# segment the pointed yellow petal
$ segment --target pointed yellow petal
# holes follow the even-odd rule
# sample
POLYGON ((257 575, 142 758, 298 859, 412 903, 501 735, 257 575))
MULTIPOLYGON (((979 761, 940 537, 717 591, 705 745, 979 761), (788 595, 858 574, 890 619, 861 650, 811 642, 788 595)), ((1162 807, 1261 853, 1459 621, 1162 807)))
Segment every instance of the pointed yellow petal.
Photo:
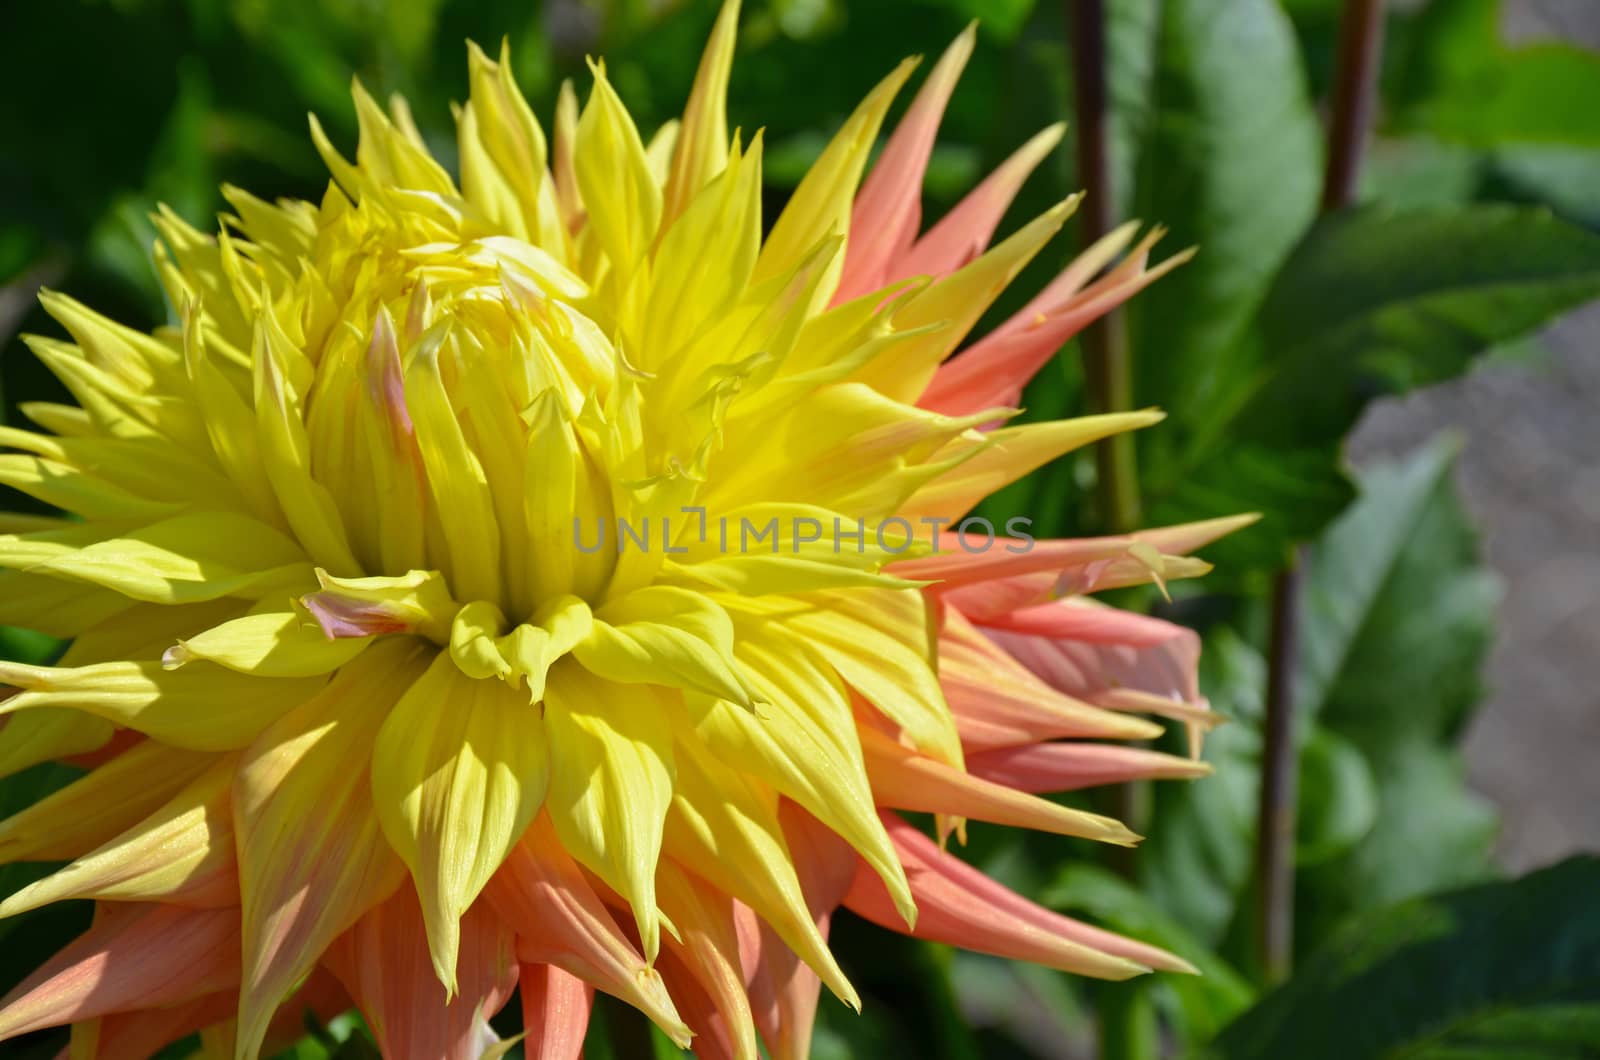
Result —
MULTIPOLYGON (((33 570, 103 586, 135 599, 159 603, 188 603, 283 586, 310 579, 311 570, 298 546, 264 524, 239 514, 211 512, 181 515, 83 547, 63 550, 52 557, 26 563, 33 570)), ((31 542, 51 539, 45 535, 0 535, 0 563, 12 563, 11 556, 26 556, 31 542)))
POLYGON ((603 66, 593 66, 594 88, 576 128, 574 158, 576 178, 588 216, 588 222, 617 275, 625 280, 648 250, 656 235, 662 209, 661 190, 652 174, 643 143, 630 115, 606 78, 603 66))
POLYGON ((1080 447, 1126 431, 1138 429, 1160 422, 1166 414, 1156 410, 1141 410, 1000 428, 980 438, 963 437, 954 441, 939 455, 953 457, 972 455, 916 492, 899 514, 914 521, 930 519, 959 520, 982 499, 1045 464, 1080 447))
POLYGON ((229 790, 237 760, 232 755, 220 759, 166 803, 125 832, 44 879, 19 890, 0 905, 0 917, 11 916, 60 900, 77 899, 156 901, 205 907, 233 905, 238 893, 233 871, 234 849, 229 790))
POLYGON ((662 830, 673 792, 673 759, 671 733, 661 691, 647 686, 622 687, 598 679, 570 661, 551 670, 547 687, 545 720, 552 766, 549 795, 551 818, 566 850, 626 899, 635 914, 647 959, 653 960, 659 947, 659 919, 655 899, 655 867, 660 854, 662 830))
POLYGON ((669 227, 700 190, 720 173, 725 163, 728 140, 726 98, 733 60, 740 6, 739 0, 725 0, 704 50, 683 119, 664 192, 662 227, 669 227))
POLYGON ((848 684, 903 730, 914 746, 947 765, 960 769, 963 754, 954 721, 935 672, 936 648, 930 641, 931 624, 922 594, 914 590, 862 592, 858 591, 815 594, 818 607, 796 613, 789 624, 809 639, 848 684))
POLYGON ((310 677, 328 673, 348 663, 370 643, 370 638, 330 638, 311 620, 295 612, 270 612, 241 617, 181 641, 163 655, 163 665, 174 670, 193 660, 205 660, 238 672, 266 678, 310 677))
POLYGON ((83 777, 0 822, 0 863, 25 860, 61 860, 79 857, 136 825, 207 768, 214 756, 174 748, 144 740, 83 777))
POLYGON ((667 848, 677 862, 693 866, 715 888, 733 896, 759 914, 797 955, 815 970, 841 1000, 859 1011, 860 1001, 815 924, 778 819, 778 792, 689 740, 682 742, 681 786, 668 819, 667 848))
POLYGON ((425 335, 414 351, 405 374, 405 399, 413 417, 435 507, 442 525, 451 563, 451 584, 462 598, 501 602, 500 539, 490 488, 481 463, 465 438, 441 376, 440 352, 447 339, 447 324, 425 335))
POLYGON ((233 808, 237 837, 243 922, 244 977, 239 997, 239 1053, 254 1057, 277 1006, 340 934, 403 880, 403 866, 383 838, 372 799, 368 762, 371 748, 387 710, 421 669, 426 655, 416 643, 394 639, 374 647, 336 676, 323 692, 292 711, 264 732, 244 755, 234 787, 233 808))
POLYGON ((158 661, 101 663, 77 667, 50 668, 0 662, 0 680, 25 690, 0 702, 0 713, 6 714, 43 707, 67 707, 82 711, 178 747, 204 751, 233 750, 248 745, 263 728, 315 693, 326 682, 323 677, 271 679, 250 677, 204 661, 168 672, 158 661))
MULTIPOLYGON (((754 274, 757 282, 779 276, 794 268, 816 245, 828 237, 846 235, 855 192, 880 127, 892 101, 917 64, 916 59, 907 59, 881 81, 854 111, 802 180, 766 239, 754 274)), ((843 266, 841 258, 836 258, 820 291, 822 302, 831 295, 843 266)))
POLYGON ((455 990, 460 919, 535 816, 545 797, 551 759, 538 711, 502 681, 469 679, 443 652, 400 698, 378 734, 373 756, 372 792, 385 835, 409 867, 421 902, 435 974, 452 995, 455 990))

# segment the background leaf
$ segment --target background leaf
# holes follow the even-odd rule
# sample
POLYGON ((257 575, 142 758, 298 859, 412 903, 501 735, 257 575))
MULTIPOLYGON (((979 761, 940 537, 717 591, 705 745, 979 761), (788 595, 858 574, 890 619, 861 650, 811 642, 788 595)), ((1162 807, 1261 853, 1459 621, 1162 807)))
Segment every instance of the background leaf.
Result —
POLYGON ((1302 965, 1296 977, 1230 1026, 1216 1042, 1215 1054, 1233 1060, 1265 1060, 1291 1056, 1304 1060, 1363 1060, 1370 1057, 1471 1057, 1486 1060, 1590 1055, 1600 1038, 1600 912, 1592 898, 1600 884, 1600 858, 1576 858, 1513 883, 1489 885, 1404 903, 1352 920, 1302 965))

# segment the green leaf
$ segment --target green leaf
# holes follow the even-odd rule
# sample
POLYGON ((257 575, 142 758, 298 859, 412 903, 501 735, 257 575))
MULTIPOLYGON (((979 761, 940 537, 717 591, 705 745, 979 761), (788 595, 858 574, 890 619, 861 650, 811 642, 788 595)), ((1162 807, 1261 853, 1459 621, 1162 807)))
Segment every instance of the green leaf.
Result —
POLYGON ((1371 831, 1378 816, 1378 789, 1374 775, 1361 751, 1344 738, 1322 727, 1314 727, 1304 742, 1299 758, 1300 774, 1295 859, 1300 867, 1321 863, 1344 854, 1371 831))
POLYGON ((1466 789, 1454 740, 1480 694, 1480 672, 1492 631, 1497 584, 1479 565, 1476 539, 1455 497, 1450 476, 1457 445, 1443 437, 1405 461, 1376 466, 1362 476, 1362 498, 1319 540, 1306 582, 1296 700, 1300 710, 1359 749, 1378 784, 1376 816, 1365 836, 1347 853, 1302 871, 1303 936, 1316 939, 1348 911, 1484 878, 1496 827, 1495 812, 1466 789))
POLYGON ((1018 34, 1031 16, 1036 5, 1036 0, 924 0, 931 6, 946 8, 968 19, 980 19, 985 32, 1009 41, 1018 34))
POLYGON ((1262 309, 1259 326, 1268 356, 1257 392, 1240 413, 1244 435, 1274 440, 1339 437, 1370 398, 1452 378, 1487 348, 1530 331, 1600 294, 1600 238, 1537 209, 1485 205, 1438 211, 1355 210, 1323 219, 1296 250, 1262 309))
POLYGON ((1236 900, 1249 878, 1255 829, 1265 662, 1258 652, 1230 629, 1221 629, 1207 638, 1201 660, 1201 686, 1214 708, 1229 720, 1206 737, 1203 758, 1215 767, 1215 775, 1187 784, 1161 784, 1154 787, 1155 809, 1151 837, 1138 852, 1141 881, 1156 905, 1184 925, 1205 945, 1214 946, 1222 939, 1234 915, 1236 900))
POLYGON ((1591 1056, 1600 1041, 1600 907, 1593 901, 1600 884, 1600 859, 1582 856, 1517 880, 1409 901, 1351 921, 1301 965, 1299 974, 1229 1026, 1215 1043, 1214 1054, 1234 1060, 1292 1056, 1300 1060, 1358 1060, 1369 1057, 1449 1057, 1514 1058, 1591 1056))
POLYGON ((1477 541, 1455 497, 1450 476, 1459 446, 1449 435, 1439 437, 1407 460, 1375 465, 1361 476, 1362 497, 1319 539, 1306 580, 1299 669, 1295 697, 1300 710, 1351 734, 1359 743, 1376 747, 1404 734, 1429 740, 1453 733, 1480 690, 1477 675, 1491 633, 1498 588, 1492 576, 1478 566, 1477 541))
POLYGON ((1455 0, 1429 5, 1409 38, 1416 43, 1399 67, 1404 73, 1395 93, 1393 123, 1402 129, 1426 131, 1442 138, 1484 148, 1509 143, 1529 143, 1600 146, 1600 111, 1591 102, 1600 92, 1600 55, 1556 40, 1510 45, 1501 38, 1501 0, 1455 0))
POLYGON ((1219 516, 1243 509, 1263 511, 1264 521, 1233 545, 1223 542, 1213 556, 1221 564, 1281 562, 1283 545, 1310 537, 1336 513, 1346 490, 1337 456, 1341 442, 1370 399, 1457 376, 1480 354, 1528 334, 1600 294, 1600 237, 1557 219, 1544 210, 1505 206, 1471 206, 1446 210, 1359 209, 1321 219, 1286 263, 1262 308, 1233 381, 1194 425, 1168 421, 1160 432, 1167 458, 1146 463, 1149 510, 1162 523, 1219 516))
POLYGON ((1600 219, 1600 148, 1529 145, 1510 145, 1497 148, 1492 155, 1493 172, 1517 197, 1527 197, 1548 205, 1559 214, 1593 227, 1600 219))
POLYGON ((1209 949, 1188 927, 1127 881, 1102 867, 1076 862, 1065 867, 1039 900, 1051 908, 1082 914, 1111 929, 1161 947, 1193 963, 1199 971, 1199 976, 1161 976, 1152 983, 1159 1004, 1174 1017, 1180 1037, 1192 1041, 1209 1040, 1217 1030, 1254 1001, 1255 990, 1239 972, 1209 949))
POLYGON ((1230 354, 1281 265, 1315 215, 1320 177, 1321 138, 1292 27, 1276 0, 1169 0, 1161 15, 1153 102, 1147 113, 1148 131, 1139 160, 1138 215, 1171 228, 1164 252, 1199 244, 1199 256, 1140 296, 1133 305, 1132 327, 1137 358, 1136 400, 1166 408, 1175 424, 1204 420, 1232 370, 1230 354))

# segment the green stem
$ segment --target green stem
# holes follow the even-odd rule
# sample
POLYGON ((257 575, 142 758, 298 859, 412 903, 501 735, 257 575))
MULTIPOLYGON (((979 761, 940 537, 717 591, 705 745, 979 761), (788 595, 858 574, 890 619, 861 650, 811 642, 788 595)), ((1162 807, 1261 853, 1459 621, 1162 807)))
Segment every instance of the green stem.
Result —
MULTIPOLYGON (((1265 725, 1255 867, 1258 957, 1263 980, 1271 985, 1287 977, 1293 965, 1294 877, 1293 850, 1296 830, 1298 745, 1293 686, 1299 655, 1297 620, 1310 546, 1292 556, 1274 583, 1265 710, 1265 725)), ((1346 0, 1342 20, 1322 200, 1323 213, 1339 211, 1354 203, 1366 143, 1377 96, 1377 79, 1383 27, 1382 0, 1346 0)))
MULTIPOLYGON (((1078 176, 1086 195, 1078 219, 1083 247, 1087 247, 1112 230, 1116 221, 1114 190, 1110 163, 1105 0, 1069 0, 1066 11, 1072 47, 1078 176)), ((1133 406, 1132 357, 1125 317, 1115 310, 1088 327, 1082 334, 1086 382, 1094 412, 1107 413, 1127 410, 1133 406)), ((1096 994, 1102 1060, 1144 1060, 1157 1054, 1158 1024, 1146 989, 1133 983, 1108 984, 1096 994)), ((1113 534, 1137 530, 1141 520, 1136 451, 1131 433, 1121 433, 1099 443, 1096 449, 1096 494, 1101 525, 1113 534)), ((1136 782, 1119 785, 1106 793, 1106 811, 1142 833, 1149 803, 1148 785, 1136 782)), ((1137 868, 1131 850, 1117 848, 1109 859, 1114 869, 1126 878, 1133 879, 1137 868)))
MULTIPOLYGON (((1087 247, 1112 230, 1116 222, 1114 189, 1110 168, 1107 89, 1107 62, 1104 0, 1070 0, 1068 13, 1072 34, 1078 176, 1086 195, 1078 217, 1083 247, 1087 247)), ((1097 412, 1117 412, 1133 407, 1132 357, 1124 315, 1114 309, 1082 332, 1086 377, 1090 398, 1097 412)), ((1097 495, 1102 523, 1114 534, 1136 530, 1141 522, 1136 452, 1131 434, 1124 432, 1097 444, 1097 495)))

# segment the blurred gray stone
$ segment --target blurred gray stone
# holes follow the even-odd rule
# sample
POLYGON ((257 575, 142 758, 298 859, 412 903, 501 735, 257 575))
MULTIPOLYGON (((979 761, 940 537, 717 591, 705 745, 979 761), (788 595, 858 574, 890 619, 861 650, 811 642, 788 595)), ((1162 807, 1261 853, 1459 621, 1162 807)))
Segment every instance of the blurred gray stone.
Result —
POLYGON ((1507 868, 1519 872, 1581 850, 1600 850, 1600 561, 1600 339, 1600 304, 1560 321, 1542 339, 1550 353, 1525 363, 1486 363, 1464 379, 1374 405, 1350 439, 1348 453, 1355 465, 1410 452, 1440 430, 1455 429, 1467 439, 1456 474, 1466 507, 1481 529, 1488 561, 1506 585, 1498 633, 1488 666, 1489 696, 1469 728, 1464 744, 1470 784, 1500 805, 1505 818, 1497 855, 1507 868))

